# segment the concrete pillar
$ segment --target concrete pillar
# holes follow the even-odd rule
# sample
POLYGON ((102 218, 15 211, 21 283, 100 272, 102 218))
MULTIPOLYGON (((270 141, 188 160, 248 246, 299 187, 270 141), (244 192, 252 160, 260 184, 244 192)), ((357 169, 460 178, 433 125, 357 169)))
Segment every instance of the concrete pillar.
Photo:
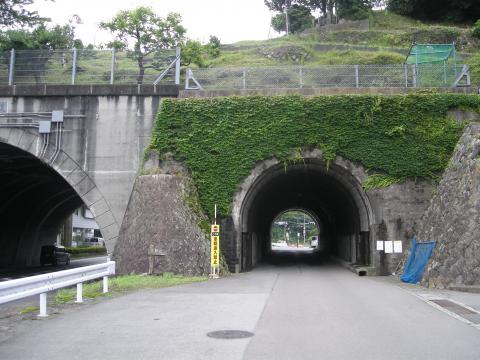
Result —
POLYGON ((73 230, 72 225, 73 227, 72 221, 73 217, 71 214, 65 221, 62 226, 61 235, 61 244, 66 247, 71 247, 72 245, 72 232, 73 230))

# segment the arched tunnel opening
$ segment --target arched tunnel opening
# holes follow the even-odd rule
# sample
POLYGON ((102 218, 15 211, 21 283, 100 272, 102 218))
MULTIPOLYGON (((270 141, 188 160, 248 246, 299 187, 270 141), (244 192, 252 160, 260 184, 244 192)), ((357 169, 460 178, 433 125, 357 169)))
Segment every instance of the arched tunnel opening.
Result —
POLYGON ((83 202, 81 198, 72 187, 60 174, 47 164, 30 153, 11 145, 0 142, 0 269, 29 267, 39 265, 40 261, 40 253, 42 245, 51 245, 55 243, 60 229, 64 222, 83 202))
POLYGON ((372 257, 369 226, 370 213, 368 200, 359 182, 348 170, 335 164, 327 167, 323 161, 313 159, 285 167, 280 164, 266 170, 252 183, 243 201, 240 213, 241 234, 240 245, 241 271, 248 271, 263 261, 277 263, 284 261, 305 260, 305 256, 299 256, 298 252, 290 251, 290 256, 286 256, 284 252, 272 251, 272 227, 279 215, 296 209, 303 211, 313 218, 319 229, 318 245, 308 256, 310 261, 320 261, 326 258, 333 257, 357 265, 369 265, 372 257))

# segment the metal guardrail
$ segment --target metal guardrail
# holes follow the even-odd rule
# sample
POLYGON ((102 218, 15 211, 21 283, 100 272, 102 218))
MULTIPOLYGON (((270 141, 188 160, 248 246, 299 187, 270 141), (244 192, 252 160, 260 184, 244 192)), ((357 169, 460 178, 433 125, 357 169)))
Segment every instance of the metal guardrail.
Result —
POLYGON ((115 274, 115 261, 107 261, 106 263, 82 267, 23 278, 4 282, 0 282, 0 304, 9 302, 36 295, 40 295, 40 305, 39 316, 43 317, 47 316, 47 293, 51 291, 70 286, 77 285, 77 298, 76 302, 83 302, 83 282, 89 281, 103 277, 103 293, 108 292, 108 277, 115 274))
POLYGON ((464 66, 447 65, 443 63, 435 64, 409 65, 404 64, 392 65, 328 65, 312 67, 300 66, 267 67, 259 68, 211 68, 187 69, 185 86, 185 90, 213 90, 242 89, 240 90, 279 88, 295 88, 350 87, 354 88, 371 87, 450 87, 455 86, 459 75, 465 70, 464 66))
POLYGON ((134 83, 157 84, 162 80, 166 83, 180 84, 180 48, 175 49, 167 49, 150 54, 143 59, 143 64, 146 72, 140 76, 138 63, 131 53, 118 51, 114 49, 108 50, 78 49, 56 50, 16 50, 0 53, 0 85, 60 84, 130 84, 134 83))

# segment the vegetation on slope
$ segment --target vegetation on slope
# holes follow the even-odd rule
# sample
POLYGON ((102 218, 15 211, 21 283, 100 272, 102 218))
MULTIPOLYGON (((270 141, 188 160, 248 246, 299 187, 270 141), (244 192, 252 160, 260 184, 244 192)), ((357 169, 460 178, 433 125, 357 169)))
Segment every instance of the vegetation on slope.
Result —
POLYGON ((312 29, 302 34, 285 36, 264 41, 245 41, 223 46, 220 56, 207 62, 204 66, 211 67, 251 67, 289 65, 293 64, 310 66, 336 64, 394 64, 403 63, 411 45, 415 41, 419 43, 450 43, 455 42, 459 55, 459 60, 470 64, 472 68, 472 79, 474 84, 480 84, 478 62, 475 58, 475 54, 480 50, 480 39, 473 37, 471 28, 445 23, 425 23, 387 11, 373 11, 370 17, 370 25, 368 30, 353 29, 321 31, 312 29))
POLYGON ((461 107, 480 111, 480 97, 472 95, 448 94, 413 94, 415 95, 383 96, 360 95, 326 96, 307 98, 298 96, 254 97, 234 97, 205 99, 163 100, 157 119, 150 147, 162 156, 168 153, 188 167, 197 188, 201 205, 210 216, 214 204, 218 203, 220 214, 229 215, 233 193, 259 160, 275 157, 286 163, 298 159, 299 150, 317 148, 322 150, 326 159, 330 161, 337 155, 359 163, 371 170, 399 180, 407 178, 433 178, 445 168, 462 130, 463 126, 448 118, 448 109, 461 107))

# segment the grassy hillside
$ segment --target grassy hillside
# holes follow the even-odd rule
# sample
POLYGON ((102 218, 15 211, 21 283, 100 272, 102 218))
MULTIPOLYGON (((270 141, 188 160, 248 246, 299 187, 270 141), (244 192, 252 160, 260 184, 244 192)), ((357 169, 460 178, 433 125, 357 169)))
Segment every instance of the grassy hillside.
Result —
POLYGON ((423 43, 456 43, 460 60, 469 63, 472 67, 473 82, 480 85, 480 40, 471 37, 469 28, 440 23, 429 24, 384 11, 375 11, 371 16, 368 30, 351 29, 336 31, 321 31, 312 29, 302 34, 281 37, 263 41, 244 41, 229 45, 223 45, 221 56, 208 62, 208 67, 251 67, 302 64, 308 66, 336 64, 394 64, 403 63, 410 47, 412 42, 423 43))

